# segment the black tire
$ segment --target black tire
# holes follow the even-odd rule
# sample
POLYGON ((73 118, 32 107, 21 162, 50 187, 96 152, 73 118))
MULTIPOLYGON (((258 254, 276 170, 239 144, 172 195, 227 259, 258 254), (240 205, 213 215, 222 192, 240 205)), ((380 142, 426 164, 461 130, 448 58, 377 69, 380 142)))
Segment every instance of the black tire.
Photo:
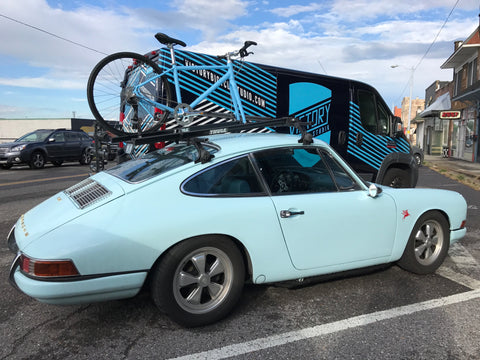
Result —
POLYGON ((11 164, 2 164, 1 163, 0 168, 7 170, 10 169, 13 165, 11 164))
POLYGON ((403 254, 398 263, 399 266, 408 271, 418 274, 427 274, 435 272, 443 262, 448 252, 450 240, 449 224, 445 217, 440 213, 436 211, 431 211, 421 216, 416 223, 413 229, 403 254))
POLYGON ((52 161, 52 164, 56 167, 60 167, 63 163, 64 162, 60 160, 58 161, 52 161))
POLYGON ((178 244, 166 253, 152 271, 151 286, 151 294, 156 306, 178 323, 188 327, 203 326, 217 321, 229 314, 239 299, 242 292, 245 278, 245 269, 242 254, 232 241, 222 236, 212 235, 188 239, 178 244))
POLYGON ((415 155, 414 153, 414 158, 417 165, 418 166, 420 166, 418 167, 422 166, 422 159, 420 154, 416 153, 415 155))
POLYGON ((46 160, 45 156, 42 152, 38 151, 36 151, 32 153, 29 164, 30 168, 35 169, 40 169, 44 167, 46 162, 46 160))
POLYGON ((382 181, 382 185, 385 185, 396 188, 407 188, 412 187, 411 182, 411 178, 409 172, 405 170, 397 168, 392 168, 387 171, 382 181))
POLYGON ((81 165, 88 165, 91 163, 92 159, 92 153, 90 149, 84 149, 82 153, 81 157, 79 161, 81 165))
POLYGON ((149 82, 137 90, 142 94, 142 98, 133 96, 133 86, 141 82, 146 81, 151 77, 162 72, 156 63, 142 55, 129 52, 120 52, 108 56, 99 62, 91 72, 87 85, 87 99, 92 112, 103 128, 119 136, 134 133, 145 133, 156 131, 166 120, 169 115, 168 111, 161 114, 155 112, 155 108, 148 100, 158 102, 170 106, 172 102, 171 88, 166 77, 157 78, 154 83, 149 82), (138 103, 138 122, 134 122, 134 112, 131 105, 134 98, 138 103), (118 122, 120 113, 124 114, 123 127, 119 128, 109 122, 118 122))

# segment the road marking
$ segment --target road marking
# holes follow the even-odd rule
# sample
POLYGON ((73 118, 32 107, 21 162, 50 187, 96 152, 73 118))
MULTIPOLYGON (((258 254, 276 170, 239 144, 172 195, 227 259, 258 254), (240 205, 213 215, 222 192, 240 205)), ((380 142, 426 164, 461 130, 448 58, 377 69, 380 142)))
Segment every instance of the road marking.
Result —
POLYGON ((474 289, 480 289, 480 281, 473 278, 465 274, 471 273, 473 269, 477 269, 479 265, 478 261, 476 260, 464 246, 457 242, 450 247, 449 254, 450 259, 454 262, 456 267, 460 271, 455 271, 445 266, 440 267, 436 272, 439 275, 455 282, 461 285, 474 289))
POLYGON ((84 177, 90 175, 87 173, 83 174, 72 175, 59 177, 58 177, 42 179, 28 180, 13 182, 8 183, 0 184, 0 187, 5 186, 22 184, 31 183, 42 182, 54 180, 58 180, 72 178, 80 177, 84 177))
POLYGON ((467 301, 480 298, 480 289, 470 291, 446 297, 413 304, 378 312, 358 316, 347 319, 303 329, 253 340, 203 352, 193 354, 175 358, 176 360, 215 359, 222 359, 230 357, 244 355, 249 353, 308 339, 322 336, 358 327, 364 326, 378 322, 416 313, 422 311, 430 310, 467 301))

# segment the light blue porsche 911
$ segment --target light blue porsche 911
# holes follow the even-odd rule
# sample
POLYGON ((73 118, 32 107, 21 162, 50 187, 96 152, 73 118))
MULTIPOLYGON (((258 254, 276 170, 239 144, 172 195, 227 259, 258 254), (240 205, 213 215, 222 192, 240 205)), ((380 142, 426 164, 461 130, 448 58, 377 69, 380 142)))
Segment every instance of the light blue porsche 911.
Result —
POLYGON ((181 141, 94 175, 50 198, 20 217, 8 237, 9 248, 17 254, 11 268, 10 279, 12 284, 26 294, 42 302, 53 304, 76 304, 133 297, 147 284, 156 305, 175 321, 186 326, 206 325, 225 317, 237 303, 245 283, 263 284, 305 279, 322 275, 395 262, 404 269, 419 274, 433 273, 442 263, 451 244, 464 237, 467 206, 463 197, 456 192, 427 189, 395 189, 366 183, 326 144, 318 140, 306 144, 298 141, 298 136, 282 134, 225 134, 194 141, 181 141))

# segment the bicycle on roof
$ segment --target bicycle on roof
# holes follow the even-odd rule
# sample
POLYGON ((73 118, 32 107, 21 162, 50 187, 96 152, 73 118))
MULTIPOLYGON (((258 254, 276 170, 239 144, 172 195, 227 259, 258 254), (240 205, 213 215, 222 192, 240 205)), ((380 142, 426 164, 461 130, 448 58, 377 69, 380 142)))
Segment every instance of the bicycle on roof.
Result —
POLYGON ((246 116, 244 111, 235 76, 234 62, 251 54, 247 49, 256 43, 252 41, 246 41, 241 49, 230 52, 217 58, 227 60, 213 65, 186 65, 178 64, 174 47, 177 45, 185 47, 186 43, 158 32, 154 37, 168 48, 170 55, 169 62, 163 71, 153 59, 159 52, 143 55, 130 52, 122 52, 109 55, 98 63, 91 72, 87 86, 87 97, 90 108, 94 116, 105 129, 117 135, 135 134, 139 135, 152 133, 160 129, 165 129, 168 120, 168 127, 186 127, 192 125, 196 116, 208 117, 245 123, 250 119, 258 120, 258 118, 246 116), (198 72, 201 71, 213 71, 216 75, 214 83, 202 88, 201 92, 197 91, 196 98, 188 103, 183 103, 181 88, 187 86, 182 83, 182 78, 188 76, 187 72, 198 72), (230 107, 229 111, 206 111, 197 107, 215 91, 228 89, 230 107), (112 126, 119 120, 123 125, 120 129, 112 126), (175 98, 172 93, 173 87, 175 98))

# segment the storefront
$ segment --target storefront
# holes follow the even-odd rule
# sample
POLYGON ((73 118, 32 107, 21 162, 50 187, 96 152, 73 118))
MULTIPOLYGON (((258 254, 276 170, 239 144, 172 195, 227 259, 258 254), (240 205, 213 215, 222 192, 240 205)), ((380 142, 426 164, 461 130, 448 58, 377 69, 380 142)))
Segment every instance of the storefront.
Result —
POLYGON ((453 121, 453 125, 451 129, 452 137, 452 147, 454 151, 452 157, 472 162, 480 162, 480 150, 478 145, 479 123, 478 119, 480 112, 480 89, 476 89, 456 97, 452 100, 461 102, 464 106, 462 110, 461 118, 453 121))
POLYGON ((440 119, 440 111, 449 110, 451 106, 450 95, 447 93, 438 97, 434 102, 418 115, 418 119, 416 119, 417 127, 417 144, 424 150, 425 154, 436 156, 448 157, 449 151, 448 142, 449 124, 449 120, 444 120, 440 119))

